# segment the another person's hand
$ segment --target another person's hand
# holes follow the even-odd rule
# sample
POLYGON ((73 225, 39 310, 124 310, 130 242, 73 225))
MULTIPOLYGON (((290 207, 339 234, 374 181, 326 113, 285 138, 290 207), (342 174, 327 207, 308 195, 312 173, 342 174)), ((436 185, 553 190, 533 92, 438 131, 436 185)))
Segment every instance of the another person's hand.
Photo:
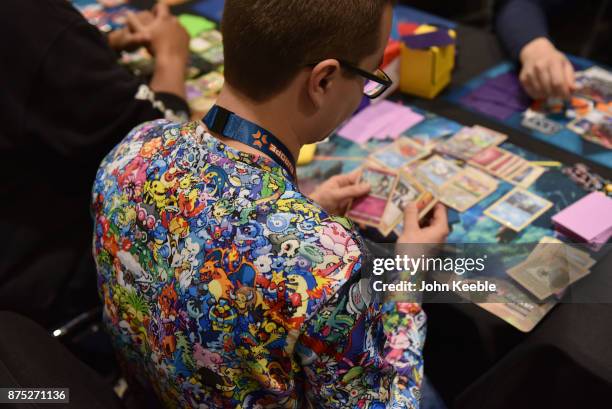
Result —
POLYGON ((189 54, 189 35, 179 22, 175 16, 171 14, 168 6, 162 3, 158 3, 153 10, 152 19, 145 21, 136 14, 132 13, 128 15, 128 26, 130 31, 146 39, 149 51, 158 59, 178 59, 182 62, 187 62, 189 54))
POLYGON ((141 11, 136 13, 130 12, 131 16, 128 19, 128 23, 125 27, 113 31, 108 34, 108 42, 112 49, 118 52, 123 51, 133 51, 143 46, 148 46, 150 43, 150 38, 146 30, 138 29, 149 24, 153 21, 154 17, 153 13, 149 11, 141 11), (133 25, 130 20, 139 22, 138 28, 133 25))
POLYGON ((439 203, 434 207, 433 214, 427 226, 421 226, 419 220, 419 211, 416 202, 412 202, 405 207, 404 214, 404 232, 398 237, 397 244, 432 244, 445 243, 450 232, 448 223, 447 210, 445 206, 439 203))
POLYGON ((534 99, 543 99, 551 97, 558 98, 569 98, 575 87, 575 73, 572 65, 565 55, 556 49, 554 45, 546 38, 540 37, 532 41, 523 47, 520 54, 520 58, 522 65, 522 70, 520 74, 520 80, 526 92, 534 99))
POLYGON ((310 195, 311 199, 318 204, 331 215, 343 215, 346 211, 348 206, 352 200, 358 198, 367 194, 371 188, 369 184, 358 184, 360 176, 359 172, 352 173, 334 176, 323 183, 310 195))

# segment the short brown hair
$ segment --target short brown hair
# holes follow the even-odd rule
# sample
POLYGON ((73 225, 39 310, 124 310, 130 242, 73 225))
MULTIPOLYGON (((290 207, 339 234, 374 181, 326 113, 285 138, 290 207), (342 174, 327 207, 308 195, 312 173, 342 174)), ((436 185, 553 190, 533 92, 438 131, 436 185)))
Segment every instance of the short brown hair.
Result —
POLYGON ((262 101, 281 91, 305 65, 318 62, 328 58, 342 59, 356 64, 375 51, 379 43, 380 24, 385 5, 393 0, 226 0, 222 25, 225 60, 225 76, 227 83, 254 101, 262 101))

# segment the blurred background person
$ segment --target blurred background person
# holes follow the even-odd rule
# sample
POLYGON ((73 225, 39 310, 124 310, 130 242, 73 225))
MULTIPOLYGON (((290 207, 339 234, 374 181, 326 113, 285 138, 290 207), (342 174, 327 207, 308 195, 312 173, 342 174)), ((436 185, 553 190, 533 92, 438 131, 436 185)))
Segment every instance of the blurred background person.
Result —
POLYGON ((127 27, 105 37, 66 0, 4 0, 0 17, 0 52, 4 61, 0 65, 0 120, 0 167, 4 176, 0 184, 0 309, 21 313, 48 327, 62 323, 98 303, 94 264, 90 249, 92 227, 89 209, 91 187, 100 161, 129 130, 143 122, 164 117, 171 119, 187 117, 188 108, 184 98, 184 81, 188 55, 188 35, 166 6, 159 5, 153 11, 130 15, 127 27), (146 45, 156 58, 155 70, 149 85, 144 84, 117 63, 117 51, 146 45))
POLYGON ((575 0, 496 0, 494 11, 494 28, 500 39, 510 56, 521 63, 520 80, 526 92, 534 99, 541 99, 551 97, 568 98, 574 88, 575 69, 563 52, 586 57, 602 63, 609 63, 612 53, 610 45, 610 18, 612 11, 609 0, 588 0, 579 2, 575 0))

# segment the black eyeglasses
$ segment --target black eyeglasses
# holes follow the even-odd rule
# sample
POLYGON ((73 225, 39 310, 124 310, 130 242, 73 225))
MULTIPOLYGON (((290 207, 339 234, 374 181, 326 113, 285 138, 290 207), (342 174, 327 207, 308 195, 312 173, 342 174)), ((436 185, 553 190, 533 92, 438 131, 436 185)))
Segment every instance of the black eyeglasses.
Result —
MULTIPOLYGON (((367 80, 364 86, 363 94, 370 99, 374 99, 377 98, 390 88, 393 83, 387 74, 380 68, 373 73, 368 72, 357 67, 343 60, 338 60, 341 67, 363 77, 367 80)), ((316 63, 306 65, 310 67, 314 67, 318 64, 316 63)))

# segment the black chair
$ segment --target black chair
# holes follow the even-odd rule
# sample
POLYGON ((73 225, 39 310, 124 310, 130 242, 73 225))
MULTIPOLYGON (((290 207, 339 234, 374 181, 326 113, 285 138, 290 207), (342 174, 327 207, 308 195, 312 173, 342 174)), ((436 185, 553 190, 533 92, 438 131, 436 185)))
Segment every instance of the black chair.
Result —
MULTIPOLYGON (((69 397, 70 403, 60 407, 92 409, 125 409, 124 405, 115 394, 111 386, 95 371, 78 359, 57 339, 36 323, 15 313, 7 312, 0 312, 0 386, 5 387, 25 388, 46 387, 70 388, 69 397)), ((16 404, 2 407, 14 408, 39 407, 43 408, 49 406, 40 404, 16 404)))

